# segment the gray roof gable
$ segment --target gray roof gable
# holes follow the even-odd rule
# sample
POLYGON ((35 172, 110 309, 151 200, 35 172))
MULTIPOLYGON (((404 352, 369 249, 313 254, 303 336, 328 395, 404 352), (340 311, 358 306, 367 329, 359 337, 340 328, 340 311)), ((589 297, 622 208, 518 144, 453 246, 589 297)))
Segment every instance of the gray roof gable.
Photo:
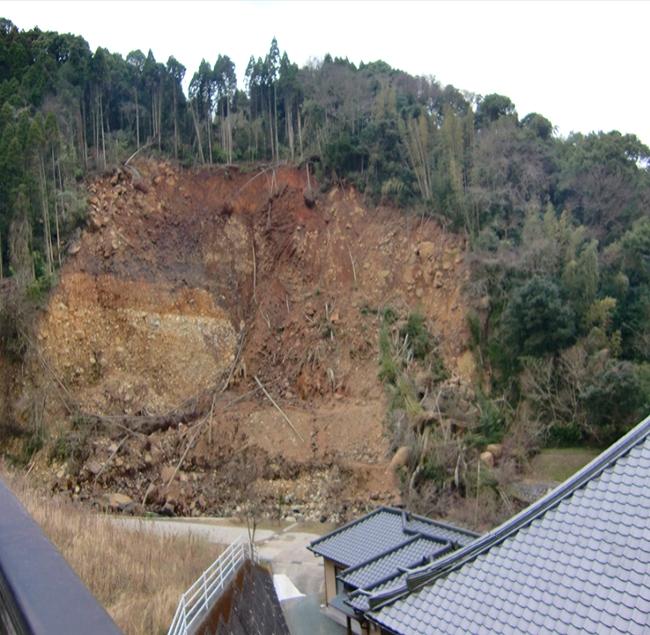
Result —
POLYGON ((475 540, 478 534, 419 516, 407 514, 404 510, 387 507, 381 507, 359 519, 355 520, 312 542, 308 548, 315 553, 347 567, 359 565, 400 546, 408 539, 420 535, 424 535, 435 540, 447 541, 457 546, 463 546, 475 540))
POLYGON ((379 508, 373 512, 334 531, 312 542, 308 548, 316 554, 332 560, 345 566, 356 566, 385 551, 400 544, 404 541, 404 535, 402 529, 402 520, 400 514, 385 513, 384 508, 379 508))
POLYGON ((648 418, 612 447, 551 493, 490 533, 432 565, 406 575, 398 591, 393 584, 390 589, 366 599, 373 610, 365 614, 390 632, 409 634, 432 633, 609 632, 650 633, 650 422, 648 418))

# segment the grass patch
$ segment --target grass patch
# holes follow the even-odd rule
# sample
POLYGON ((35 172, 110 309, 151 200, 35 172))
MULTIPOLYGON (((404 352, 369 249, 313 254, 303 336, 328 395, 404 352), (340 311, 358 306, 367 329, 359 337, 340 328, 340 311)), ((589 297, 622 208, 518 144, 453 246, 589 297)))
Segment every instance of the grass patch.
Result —
POLYGON ((382 318, 384 324, 391 325, 395 323, 398 319, 398 315, 396 311, 391 307, 385 307, 381 312, 382 318))
POLYGON ((589 448, 551 448, 549 449, 544 449, 531 460, 529 470, 527 476, 532 479, 543 481, 556 481, 561 482, 567 479, 597 456, 601 451, 589 448))
POLYGON ((386 325, 383 325, 380 331, 379 338, 379 364, 380 368, 379 373, 379 379, 385 383, 394 385, 397 381, 400 372, 400 368, 393 354, 389 331, 386 325))
POLYGON ((415 418, 423 411, 414 387, 409 378, 402 375, 398 377, 393 392, 391 402, 391 410, 404 409, 410 418, 415 418))
POLYGON ((407 321, 400 331, 400 335, 403 339, 408 338, 408 342, 413 353, 413 357, 418 360, 424 360, 434 348, 434 341, 432 336, 427 329, 426 322, 424 316, 416 312, 408 315, 407 321))
POLYGON ((478 428, 474 433, 470 435, 470 444, 477 448, 480 448, 491 443, 501 443, 505 432, 506 420, 504 415, 492 400, 480 393, 478 395, 478 401, 480 408, 480 416, 478 428))

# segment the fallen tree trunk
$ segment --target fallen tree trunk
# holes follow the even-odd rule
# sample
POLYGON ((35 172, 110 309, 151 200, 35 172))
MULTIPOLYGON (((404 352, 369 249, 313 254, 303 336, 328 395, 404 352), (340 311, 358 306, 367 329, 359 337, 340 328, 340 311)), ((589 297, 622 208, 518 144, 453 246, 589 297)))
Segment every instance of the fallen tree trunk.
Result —
POLYGON ((116 432, 121 431, 125 428, 131 432, 148 435, 156 431, 163 431, 169 428, 188 423, 204 415, 209 408, 214 391, 207 391, 188 401, 186 406, 160 415, 101 415, 81 412, 79 415, 80 423, 95 425, 111 428, 116 428, 116 432))
POLYGON ((220 404, 215 398, 217 393, 214 389, 204 391, 186 402, 179 408, 160 415, 100 415, 80 412, 79 417, 84 424, 101 426, 107 428, 115 428, 109 435, 114 436, 122 434, 125 430, 134 434, 150 435, 154 432, 163 431, 181 424, 188 424, 208 414, 211 410, 223 412, 237 403, 254 395, 259 389, 257 387, 237 397, 228 401, 219 409, 220 404))
MULTIPOLYGON (((189 423, 206 415, 216 404, 216 395, 223 395, 229 386, 236 368, 239 363, 245 342, 246 330, 244 329, 240 334, 237 352, 223 383, 218 383, 194 396, 176 408, 166 413, 158 415, 102 415, 84 412, 76 406, 68 409, 70 413, 75 415, 80 423, 115 429, 109 434, 114 437, 126 431, 130 433, 149 435, 157 431, 163 431, 176 426, 189 423)), ((226 403, 222 411, 258 391, 258 387, 226 403)), ((68 396, 72 397, 62 382, 50 368, 45 366, 68 396)), ((45 365, 45 360, 41 357, 41 361, 45 365)))

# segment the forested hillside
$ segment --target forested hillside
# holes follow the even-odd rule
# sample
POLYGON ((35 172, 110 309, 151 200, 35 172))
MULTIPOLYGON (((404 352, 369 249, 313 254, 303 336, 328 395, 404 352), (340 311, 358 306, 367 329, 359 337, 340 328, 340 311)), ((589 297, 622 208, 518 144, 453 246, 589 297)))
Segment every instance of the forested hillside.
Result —
MULTIPOLYGON (((324 190, 335 184, 353 185, 371 203, 399 207, 404 214, 436 218, 444 228, 468 237, 472 274, 465 293, 472 303, 470 326, 481 394, 481 427, 484 441, 499 441, 510 425, 526 423, 538 443, 608 443, 646 413, 650 399, 650 150, 634 136, 611 132, 557 138, 552 123, 536 112, 521 116, 507 95, 472 95, 428 77, 413 77, 380 61, 358 65, 330 56, 300 69, 273 41, 265 58, 251 58, 239 86, 231 59, 223 53, 201 64, 192 75, 187 96, 182 87, 187 70, 174 56, 163 63, 137 49, 123 58, 100 47, 93 53, 82 37, 34 30, 22 31, 5 19, 0 24, 0 273, 29 298, 38 298, 54 279, 71 236, 86 221, 85 180, 90 173, 107 171, 127 162, 134 153, 176 160, 182 165, 282 162, 304 166, 324 190)), ((5 350, 20 355, 20 333, 5 305, 2 336, 5 350)))

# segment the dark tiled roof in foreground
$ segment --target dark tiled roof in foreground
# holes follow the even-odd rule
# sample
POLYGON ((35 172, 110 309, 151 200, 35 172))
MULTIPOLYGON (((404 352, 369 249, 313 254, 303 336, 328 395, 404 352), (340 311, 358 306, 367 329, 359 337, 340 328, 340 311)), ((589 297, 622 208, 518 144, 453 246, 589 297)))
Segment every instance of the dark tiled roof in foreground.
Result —
POLYGON ((365 612, 370 609, 369 598, 376 594, 388 593, 398 591, 404 587, 406 581, 407 573, 400 573, 392 578, 380 584, 369 589, 361 589, 350 593, 346 602, 352 608, 359 612, 365 612))
POLYGON ((365 614, 388 631, 403 634, 466 633, 573 633, 650 633, 650 422, 648 418, 612 447, 551 493, 492 532, 430 566, 405 576, 400 591, 389 590, 368 599, 375 610, 365 614))
POLYGON ((365 563, 352 567, 347 568, 339 577, 347 585, 357 588, 371 588, 392 577, 402 568, 413 568, 442 555, 449 552, 451 548, 450 543, 437 540, 427 537, 414 537, 398 547, 365 563))
POLYGON ((477 534, 418 516, 408 514, 402 510, 386 507, 382 507, 312 542, 309 547, 315 554, 323 556, 347 567, 359 565, 400 546, 414 536, 423 535, 437 540, 450 542, 455 546, 464 546, 476 539, 477 534))

